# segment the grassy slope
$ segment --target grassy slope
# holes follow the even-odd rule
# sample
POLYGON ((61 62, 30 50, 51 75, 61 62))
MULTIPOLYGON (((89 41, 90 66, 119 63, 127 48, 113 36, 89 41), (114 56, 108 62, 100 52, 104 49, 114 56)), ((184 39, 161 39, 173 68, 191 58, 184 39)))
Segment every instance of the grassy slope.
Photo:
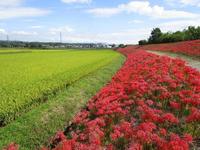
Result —
POLYGON ((20 53, 20 51, 16 52, 18 50, 12 50, 12 52, 5 54, 0 53, 0 118, 0 126, 6 124, 10 122, 22 114, 22 112, 26 112, 30 110, 32 106, 36 105, 46 99, 46 95, 57 92, 61 88, 77 80, 81 77, 101 67, 110 62, 113 58, 118 56, 119 54, 106 50, 88 50, 84 51, 80 50, 55 51, 35 50, 30 53, 20 53))
POLYGON ((4 146, 13 141, 14 141, 20 145, 20 149, 35 149, 43 145, 47 144, 49 139, 60 129, 62 130, 65 126, 67 126, 69 122, 72 118, 86 103, 103 85, 109 81, 114 74, 124 62, 124 57, 120 55, 116 58, 113 61, 107 65, 96 71, 82 78, 71 85, 66 89, 62 91, 56 96, 49 99, 49 101, 43 104, 22 116, 10 124, 3 128, 0 128, 0 150, 4 146))

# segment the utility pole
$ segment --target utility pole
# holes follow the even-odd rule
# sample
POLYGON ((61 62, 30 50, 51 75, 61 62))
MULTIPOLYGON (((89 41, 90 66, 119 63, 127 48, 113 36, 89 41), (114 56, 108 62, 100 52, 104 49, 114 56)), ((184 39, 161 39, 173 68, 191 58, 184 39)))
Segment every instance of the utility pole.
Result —
POLYGON ((9 42, 9 35, 7 35, 7 42, 9 42))
POLYGON ((60 43, 62 43, 62 32, 60 32, 60 43))
POLYGON ((11 47, 9 40, 9 36, 8 33, 6 39, 7 37, 7 41, 8 47, 11 47))

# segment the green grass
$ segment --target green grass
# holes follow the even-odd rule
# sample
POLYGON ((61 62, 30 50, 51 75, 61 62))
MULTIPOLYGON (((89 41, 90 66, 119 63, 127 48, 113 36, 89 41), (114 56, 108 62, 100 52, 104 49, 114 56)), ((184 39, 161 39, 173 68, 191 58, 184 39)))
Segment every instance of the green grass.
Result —
POLYGON ((25 53, 32 53, 32 51, 30 50, 22 50, 10 49, 4 50, 0 49, 0 55, 9 54, 14 54, 18 53, 16 54, 25 53))
POLYGON ((34 109, 23 115, 5 127, 0 129, 0 149, 9 143, 14 141, 20 145, 20 150, 29 150, 33 149, 33 150, 37 149, 43 145, 47 145, 51 137, 55 135, 56 131, 60 130, 64 130, 64 127, 68 125, 73 116, 79 111, 81 107, 85 106, 87 102, 102 86, 106 84, 120 67, 123 63, 125 59, 122 55, 117 54, 117 57, 112 58, 109 64, 105 65, 99 69, 83 77, 66 88, 58 93, 57 96, 52 96, 47 102, 42 104, 34 109))
POLYGON ((49 94, 54 95, 60 90, 69 85, 80 78, 111 62, 115 58, 119 57, 119 54, 110 50, 68 50, 60 50, 58 51, 54 50, 50 51, 44 50, 32 50, 28 52, 24 49, 22 54, 21 52, 16 50, 10 50, 8 49, 6 54, 1 54, 6 52, 1 49, 0 56, 0 126, 4 126, 14 120, 22 114, 29 111, 37 106, 41 103, 45 102, 48 98, 49 94))

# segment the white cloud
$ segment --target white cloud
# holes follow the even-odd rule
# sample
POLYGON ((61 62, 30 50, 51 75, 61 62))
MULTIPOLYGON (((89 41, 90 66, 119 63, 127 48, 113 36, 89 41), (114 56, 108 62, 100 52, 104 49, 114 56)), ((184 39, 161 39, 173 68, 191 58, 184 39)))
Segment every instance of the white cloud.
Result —
POLYGON ((107 17, 118 14, 123 12, 130 13, 135 13, 141 15, 148 16, 154 18, 161 19, 165 19, 184 18, 196 18, 200 16, 197 14, 192 13, 184 11, 171 10, 167 10, 163 7, 156 5, 152 6, 148 1, 131 1, 130 3, 118 5, 117 7, 111 8, 96 8, 88 10, 88 12, 93 14, 96 16, 102 16, 107 17))
POLYGON ((166 0, 167 3, 171 5, 175 5, 174 6, 178 4, 179 6, 181 4, 183 6, 187 6, 187 5, 191 6, 195 6, 200 7, 200 0, 178 0, 180 1, 174 0, 166 0))
POLYGON ((1 0, 0 3, 0 20, 5 19, 9 19, 23 17, 30 17, 41 16, 49 14, 51 12, 48 10, 42 9, 31 7, 24 7, 23 5, 23 1, 25 0, 1 0))
POLYGON ((93 0, 60 0, 63 2, 68 4, 71 3, 89 3, 93 0))
MULTIPOLYGON (((105 43, 103 42, 110 43, 119 43, 117 44, 124 43, 128 44, 133 43, 137 43, 139 39, 140 40, 149 36, 151 29, 149 28, 144 28, 146 29, 140 28, 136 29, 132 29, 128 30, 125 29, 117 32, 112 32, 102 33, 98 32, 95 34, 90 33, 86 33, 82 34, 74 33, 63 34, 63 41, 66 42, 92 42, 96 43, 100 42, 105 43)), ((51 38, 57 39, 57 41, 59 40, 59 36, 58 34, 54 36, 51 36, 51 38)))
POLYGON ((122 10, 117 8, 95 8, 97 9, 92 9, 88 10, 88 13, 94 14, 95 16, 104 17, 109 17, 122 12, 122 10))
POLYGON ((180 2, 184 4, 185 5, 191 5, 200 7, 200 0, 181 0, 180 2))
POLYGON ((36 26, 32 26, 29 28, 36 29, 40 29, 44 27, 45 26, 38 25, 34 25, 36 26))
POLYGON ((69 33, 74 31, 74 29, 68 26, 62 26, 64 27, 51 28, 49 29, 49 33, 53 35, 59 34, 60 32, 65 33, 69 33))
POLYGON ((12 6, 16 6, 20 5, 23 1, 24 0, 1 0, 0 3, 0 7, 5 7, 12 6))
POLYGON ((21 7, 17 7, 15 8, 10 8, 4 9, 0 9, 0 18, 1 20, 4 19, 18 18, 21 17, 30 17, 41 16, 46 15, 51 11, 39 9, 37 8, 21 7))
POLYGON ((117 7, 118 8, 96 8, 87 10, 87 12, 92 14, 98 17, 109 17, 120 13, 124 11, 122 10, 121 9, 117 7))
POLYGON ((127 23, 134 24, 140 24, 144 22, 145 21, 134 19, 136 20, 132 20, 127 23))
POLYGON ((200 19, 191 20, 189 19, 190 20, 185 19, 187 20, 182 20, 172 21, 161 23, 159 26, 164 32, 173 31, 173 32, 178 30, 182 30, 188 27, 189 26, 199 26, 200 24, 200 19))
POLYGON ((1 29, 0 27, 0 34, 7 34, 6 30, 5 29, 1 29))
MULTIPOLYGON (((198 26, 200 23, 200 19, 194 19, 196 20, 189 19, 186 19, 182 20, 177 20, 166 22, 161 23, 158 25, 146 25, 148 26, 141 27, 134 29, 126 29, 114 32, 102 33, 98 32, 95 34, 90 33, 82 34, 73 33, 63 34, 63 41, 68 42, 101 42, 114 43, 121 44, 119 43, 132 44, 137 44, 139 40, 143 39, 147 39, 150 35, 151 30, 156 27, 160 27, 163 32, 167 32, 169 31, 173 32, 178 30, 182 30, 186 28, 190 25, 194 26, 198 26)), ((55 39, 59 40, 59 38, 58 33, 56 36, 55 34, 55 39)))
POLYGON ((32 19, 27 18, 21 21, 26 22, 32 23, 30 22, 35 22, 37 20, 30 18, 32 19))
POLYGON ((33 32, 21 31, 14 31, 10 33, 14 35, 27 36, 35 36, 39 34, 37 32, 33 32))

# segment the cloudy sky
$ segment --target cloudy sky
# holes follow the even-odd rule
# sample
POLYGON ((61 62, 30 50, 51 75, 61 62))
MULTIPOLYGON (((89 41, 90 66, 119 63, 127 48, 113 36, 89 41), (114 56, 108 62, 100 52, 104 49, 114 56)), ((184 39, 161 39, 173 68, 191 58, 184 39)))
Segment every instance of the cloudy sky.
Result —
POLYGON ((37 41, 50 41, 52 42, 59 41, 59 33, 62 32, 64 42, 96 42, 119 43, 137 43, 137 41, 148 37, 152 28, 159 27, 164 31, 173 31, 183 29, 189 25, 200 26, 200 0, 0 0, 0 40, 5 40, 7 35, 9 35, 10 40, 37 41))

